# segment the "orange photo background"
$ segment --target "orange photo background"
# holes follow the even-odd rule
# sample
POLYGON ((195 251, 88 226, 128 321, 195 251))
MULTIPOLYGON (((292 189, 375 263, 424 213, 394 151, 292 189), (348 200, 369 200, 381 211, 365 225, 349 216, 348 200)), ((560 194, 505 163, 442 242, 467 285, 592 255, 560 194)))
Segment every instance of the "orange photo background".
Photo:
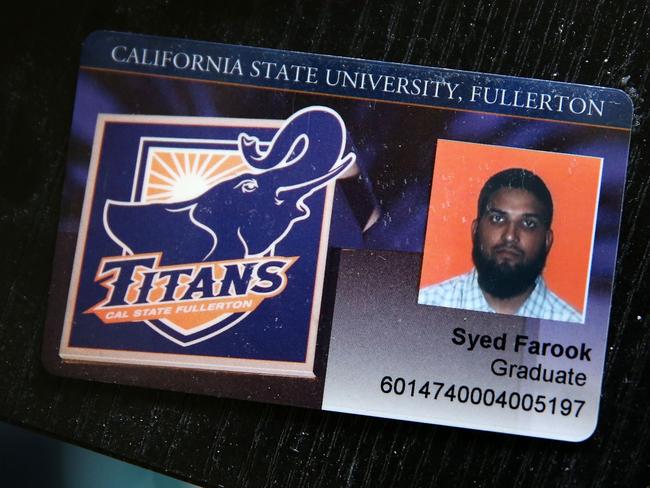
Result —
POLYGON ((478 194, 489 176, 505 169, 519 167, 531 170, 543 179, 551 193, 554 205, 553 224, 554 242, 543 274, 549 288, 580 312, 584 311, 593 237, 594 223, 600 179, 601 158, 445 140, 439 140, 437 145, 420 284, 421 288, 441 282, 470 270, 473 265, 471 257, 471 223, 476 218, 478 194))

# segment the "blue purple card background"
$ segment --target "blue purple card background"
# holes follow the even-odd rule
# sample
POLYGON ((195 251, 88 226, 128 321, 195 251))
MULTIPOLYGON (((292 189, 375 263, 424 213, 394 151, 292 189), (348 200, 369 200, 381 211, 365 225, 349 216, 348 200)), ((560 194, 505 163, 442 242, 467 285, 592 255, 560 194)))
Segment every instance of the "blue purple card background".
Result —
MULTIPOLYGON (((75 234, 78 228, 81 204, 97 117, 99 113, 286 119, 299 109, 312 105, 325 105, 337 111, 344 120, 361 169, 356 190, 337 189, 330 238, 331 247, 418 252, 422 251, 436 144, 438 138, 470 142, 600 157, 604 160, 587 309, 587 325, 592 319, 606 323, 612 284, 628 151, 629 131, 623 130, 631 116, 629 105, 622 104, 610 119, 601 120, 599 126, 562 122, 565 115, 546 120, 456 109, 441 103, 441 107, 399 103, 389 97, 378 100, 358 99, 293 90, 279 86, 273 89, 212 81, 151 76, 156 70, 142 68, 140 73, 117 71, 102 60, 97 36, 87 44, 79 77, 70 146, 68 173, 65 186, 65 201, 60 232, 75 234), (381 213, 376 223, 362 234, 368 201, 372 201, 381 213)), ((275 340, 256 341, 244 326, 238 326, 212 340, 189 348, 181 348, 158 336, 145 325, 122 327, 119 340, 103 340, 100 333, 108 326, 92 327, 78 324, 73 329, 73 345, 99 347, 126 347, 147 350, 219 355, 236 355, 248 350, 251 357, 279 358, 287 355, 275 340)), ((618 91, 531 80, 480 75, 484 80, 499 79, 505 84, 579 91, 616 99, 618 91)), ((95 196, 126 200, 130 197, 130 183, 122 189, 113 188, 95 196)), ((311 62, 321 61, 332 66, 339 62, 336 58, 284 53, 284 60, 308 56, 311 62)), ((110 253, 110 241, 105 246, 89 247, 88 263, 110 253)), ((117 159, 111 173, 129 179, 131 174, 117 159)), ((109 147, 119 147, 129 140, 129 134, 114 134, 109 147)), ((354 60, 369 71, 384 69, 387 64, 354 60)), ((459 79, 475 80, 478 74, 446 71, 459 79)), ((296 228, 289 236, 287 245, 302 245, 296 228)), ((216 46, 237 53, 249 53, 251 48, 216 46)), ((97 296, 86 297, 81 307, 90 306, 97 296)), ((153 46, 163 41, 142 37, 153 46)), ((439 73, 435 69, 417 68, 423 72, 439 73)), ((296 345, 301 338, 283 338, 296 345)), ((279 52, 263 50, 269 57, 279 52)), ((288 312, 286 326, 292 321, 288 312)))

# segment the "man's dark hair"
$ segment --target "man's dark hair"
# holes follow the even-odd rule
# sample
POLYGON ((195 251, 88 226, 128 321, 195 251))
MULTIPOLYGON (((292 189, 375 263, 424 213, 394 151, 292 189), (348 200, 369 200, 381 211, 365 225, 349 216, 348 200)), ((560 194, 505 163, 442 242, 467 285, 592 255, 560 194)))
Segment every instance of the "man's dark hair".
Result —
POLYGON ((545 209, 545 213, 542 217, 547 228, 550 227, 553 216, 553 203, 551 195, 547 187, 541 178, 532 172, 522 168, 511 168, 497 173, 490 177, 483 187, 479 195, 478 204, 478 220, 482 217, 487 210, 488 204, 493 195, 498 191, 504 188, 511 189, 519 189, 528 191, 536 197, 545 209))

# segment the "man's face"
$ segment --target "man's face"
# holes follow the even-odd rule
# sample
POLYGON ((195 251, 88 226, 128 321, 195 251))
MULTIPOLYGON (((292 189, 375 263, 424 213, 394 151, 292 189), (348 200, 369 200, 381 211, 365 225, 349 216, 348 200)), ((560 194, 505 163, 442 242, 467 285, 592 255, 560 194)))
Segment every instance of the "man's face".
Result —
POLYGON ((473 258, 479 277, 479 284, 483 290, 499 298, 509 298, 524 292, 531 287, 542 270, 553 240, 552 231, 546 226, 544 207, 532 193, 521 189, 502 188, 493 194, 482 217, 474 221, 472 226, 473 240, 473 258))

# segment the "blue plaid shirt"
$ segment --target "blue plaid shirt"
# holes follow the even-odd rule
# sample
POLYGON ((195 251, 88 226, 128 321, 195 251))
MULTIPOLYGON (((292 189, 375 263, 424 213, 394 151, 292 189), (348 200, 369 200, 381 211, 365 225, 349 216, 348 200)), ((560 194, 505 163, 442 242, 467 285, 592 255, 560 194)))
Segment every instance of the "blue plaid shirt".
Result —
MULTIPOLYGON (((489 305, 478 283, 476 269, 438 284, 421 289, 419 293, 418 304, 431 305, 495 313, 494 309, 489 305)), ((517 311, 516 315, 528 317, 560 321, 583 323, 583 318, 579 313, 547 287, 542 277, 540 275, 531 294, 517 311)))

